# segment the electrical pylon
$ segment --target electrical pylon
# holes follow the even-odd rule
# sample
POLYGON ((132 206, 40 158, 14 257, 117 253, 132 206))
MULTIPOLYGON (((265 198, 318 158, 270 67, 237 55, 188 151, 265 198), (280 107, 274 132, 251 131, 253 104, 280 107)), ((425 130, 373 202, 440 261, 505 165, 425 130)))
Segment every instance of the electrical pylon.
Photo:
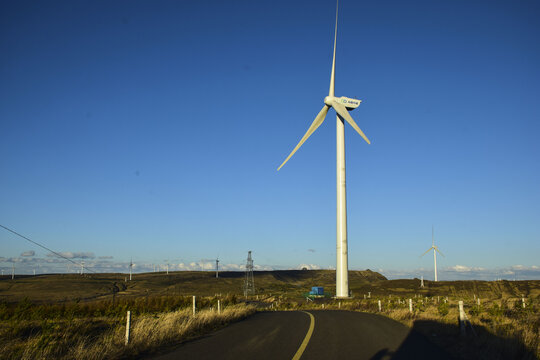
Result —
POLYGON ((253 261, 251 255, 251 251, 248 251, 248 256, 246 264, 246 270, 244 288, 244 296, 247 296, 246 297, 250 294, 254 295, 255 291, 254 285, 253 266, 253 261))

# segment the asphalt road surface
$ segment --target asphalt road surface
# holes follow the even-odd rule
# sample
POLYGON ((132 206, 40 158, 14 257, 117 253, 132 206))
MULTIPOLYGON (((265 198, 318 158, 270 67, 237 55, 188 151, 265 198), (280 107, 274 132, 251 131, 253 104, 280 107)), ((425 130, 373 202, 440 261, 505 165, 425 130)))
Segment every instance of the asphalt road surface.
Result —
POLYGON ((262 359, 292 359, 296 360, 341 359, 452 359, 444 351, 429 342, 426 338, 394 320, 374 314, 344 311, 311 311, 275 312, 259 313, 245 320, 231 325, 223 329, 199 339, 186 343, 169 353, 153 357, 160 360, 183 359, 262 359))

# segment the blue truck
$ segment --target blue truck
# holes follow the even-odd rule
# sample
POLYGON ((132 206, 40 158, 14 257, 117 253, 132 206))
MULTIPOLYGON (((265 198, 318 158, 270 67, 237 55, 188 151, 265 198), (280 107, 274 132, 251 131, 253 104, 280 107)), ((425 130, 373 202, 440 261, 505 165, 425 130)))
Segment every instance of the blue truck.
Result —
POLYGON ((314 286, 316 287, 312 287, 311 292, 310 290, 309 295, 314 296, 324 296, 324 291, 323 287, 322 287, 314 286))

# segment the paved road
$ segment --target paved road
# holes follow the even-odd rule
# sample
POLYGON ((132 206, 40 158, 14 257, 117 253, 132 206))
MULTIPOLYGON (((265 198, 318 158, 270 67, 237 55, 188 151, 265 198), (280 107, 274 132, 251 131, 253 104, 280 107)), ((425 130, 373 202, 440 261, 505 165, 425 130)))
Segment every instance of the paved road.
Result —
POLYGON ((385 317, 373 314, 343 311, 311 311, 305 312, 273 312, 259 313, 243 321, 231 325, 221 330, 202 338, 185 344, 170 353, 155 357, 156 360, 187 359, 235 359, 284 359, 293 360, 346 359, 451 359, 448 355, 420 335, 401 324, 385 317))

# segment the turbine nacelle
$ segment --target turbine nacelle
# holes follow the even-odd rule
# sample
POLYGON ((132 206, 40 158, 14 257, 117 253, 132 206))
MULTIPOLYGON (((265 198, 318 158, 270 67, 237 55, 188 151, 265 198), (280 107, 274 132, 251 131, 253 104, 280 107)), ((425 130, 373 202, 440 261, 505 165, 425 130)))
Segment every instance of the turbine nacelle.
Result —
POLYGON ((360 104, 362 100, 360 100, 349 98, 343 96, 338 98, 338 97, 327 96, 326 98, 325 96, 324 102, 327 106, 332 107, 334 102, 341 104, 346 107, 347 110, 351 110, 357 108, 360 104))

